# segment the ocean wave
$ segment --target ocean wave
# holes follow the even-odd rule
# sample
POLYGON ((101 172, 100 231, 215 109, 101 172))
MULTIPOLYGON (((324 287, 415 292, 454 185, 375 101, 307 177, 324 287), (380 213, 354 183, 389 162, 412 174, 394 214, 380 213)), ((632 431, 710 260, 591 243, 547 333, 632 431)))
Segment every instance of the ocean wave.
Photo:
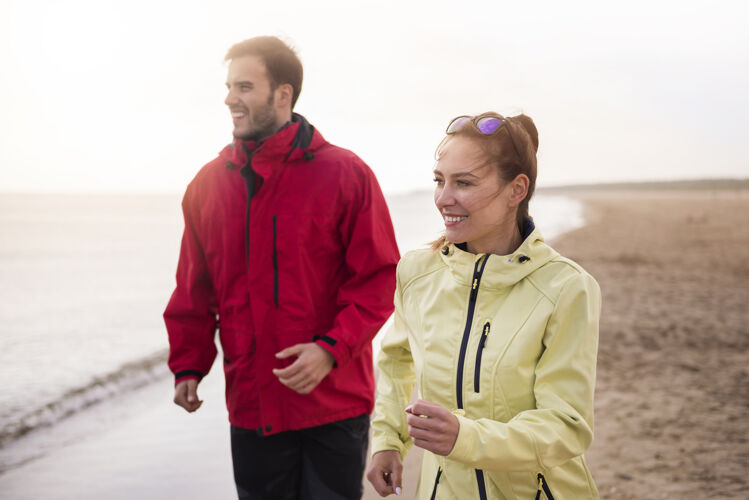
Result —
POLYGON ((0 430, 0 449, 37 429, 51 426, 70 416, 120 394, 137 389, 158 380, 163 379, 170 374, 166 364, 167 356, 167 349, 162 349, 144 358, 123 364, 117 369, 107 374, 94 377, 84 386, 68 390, 57 399, 41 406, 4 425, 0 430))

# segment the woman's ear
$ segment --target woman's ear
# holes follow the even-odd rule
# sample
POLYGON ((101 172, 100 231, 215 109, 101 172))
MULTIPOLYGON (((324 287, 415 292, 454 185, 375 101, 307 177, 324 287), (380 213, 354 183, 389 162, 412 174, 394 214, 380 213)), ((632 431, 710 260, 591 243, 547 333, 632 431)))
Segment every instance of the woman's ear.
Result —
POLYGON ((521 202, 525 199, 528 193, 529 183, 529 178, 524 174, 518 174, 510 183, 509 187, 510 189, 508 202, 510 207, 514 207, 519 206, 521 202))

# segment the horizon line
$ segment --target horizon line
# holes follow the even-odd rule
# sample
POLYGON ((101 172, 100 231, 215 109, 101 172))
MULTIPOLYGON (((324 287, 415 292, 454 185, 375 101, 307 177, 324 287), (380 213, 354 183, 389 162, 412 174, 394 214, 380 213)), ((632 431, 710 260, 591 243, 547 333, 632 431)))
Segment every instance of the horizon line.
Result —
MULTIPOLYGON (((749 188, 749 177, 706 177, 702 178, 637 180, 623 180, 607 182, 599 182, 545 185, 536 187, 536 192, 590 189, 635 188, 698 188, 702 189, 749 188)), ((40 196, 73 196, 77 197, 88 196, 131 196, 138 197, 161 196, 182 196, 185 189, 160 191, 152 190, 65 190, 43 189, 39 190, 17 189, 0 189, 0 196, 12 195, 17 196, 31 195, 40 196)), ((382 191, 385 196, 392 196, 431 192, 431 189, 418 188, 399 191, 382 191)))

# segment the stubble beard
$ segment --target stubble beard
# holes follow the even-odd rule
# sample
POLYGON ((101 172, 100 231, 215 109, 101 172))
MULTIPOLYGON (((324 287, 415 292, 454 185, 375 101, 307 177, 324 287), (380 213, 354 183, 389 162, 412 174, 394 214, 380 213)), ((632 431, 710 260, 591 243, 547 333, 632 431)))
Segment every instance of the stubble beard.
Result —
POLYGON ((241 132, 234 131, 234 137, 245 141, 253 141, 258 142, 274 134, 277 128, 277 116, 274 106, 274 96, 272 92, 266 104, 259 108, 252 110, 249 115, 249 130, 245 132, 241 132))

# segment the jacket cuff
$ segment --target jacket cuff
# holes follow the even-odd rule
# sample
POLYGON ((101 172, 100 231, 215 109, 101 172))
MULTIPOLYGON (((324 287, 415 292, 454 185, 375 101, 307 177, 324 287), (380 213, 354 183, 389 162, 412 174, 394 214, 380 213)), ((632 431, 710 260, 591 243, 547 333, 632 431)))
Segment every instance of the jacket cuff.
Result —
POLYGON ((474 424, 474 422, 464 416, 464 410, 455 410, 453 413, 457 418, 459 422, 459 430, 458 435, 451 451, 446 457, 459 462, 464 462, 470 459, 474 454, 474 444, 471 439, 471 433, 470 429, 474 424))
POLYGON ((175 385, 184 380, 192 379, 196 379, 199 383, 205 375, 197 370, 183 370, 175 373, 175 385))
POLYGON ((323 348, 331 354, 335 361, 334 368, 345 364, 351 357, 349 348, 342 342, 330 336, 326 335, 319 336, 317 335, 312 338, 316 344, 323 348))
POLYGON ((376 453, 384 451, 396 451, 400 453, 401 460, 405 460, 406 455, 410 449, 412 444, 411 441, 404 443, 397 439, 379 439, 375 438, 372 442, 370 450, 370 456, 374 456, 376 453))

